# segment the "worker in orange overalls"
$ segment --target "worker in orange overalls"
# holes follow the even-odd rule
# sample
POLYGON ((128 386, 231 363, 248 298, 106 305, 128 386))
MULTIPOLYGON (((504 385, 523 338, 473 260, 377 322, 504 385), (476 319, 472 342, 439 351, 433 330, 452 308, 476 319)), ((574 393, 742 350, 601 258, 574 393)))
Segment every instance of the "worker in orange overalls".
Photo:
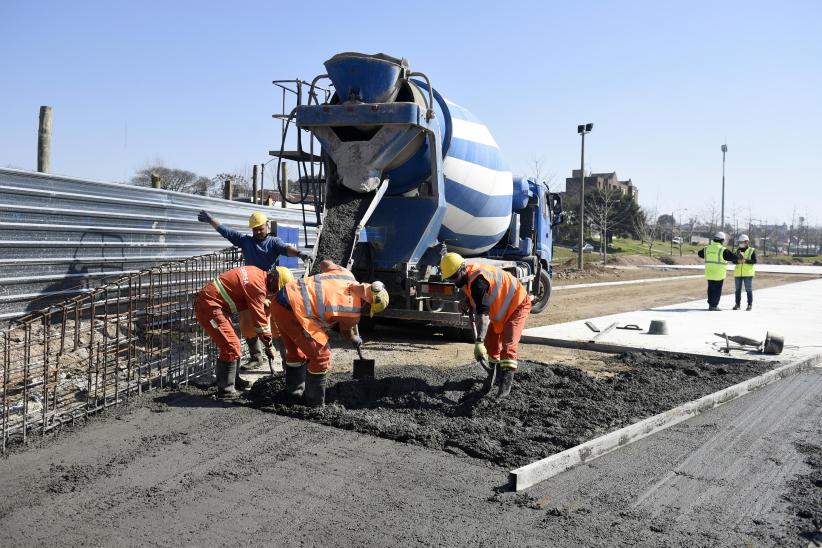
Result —
POLYGON ((314 407, 325 405, 326 374, 331 368, 332 356, 329 344, 328 332, 336 324, 341 335, 348 338, 358 347, 362 345, 357 326, 363 310, 367 310, 371 316, 385 309, 388 304, 389 296, 382 283, 377 281, 371 284, 359 284, 350 271, 326 259, 321 263, 319 274, 291 282, 278 292, 272 303, 273 317, 279 327, 286 350, 286 389, 289 399, 293 402, 302 396, 305 404, 314 407))
POLYGON ((477 337, 474 348, 474 356, 476 360, 484 359, 496 367, 499 381, 498 397, 505 397, 510 393, 517 364, 517 349, 525 323, 531 309, 531 300, 527 291, 520 282, 509 273, 492 265, 480 263, 467 263, 458 253, 447 253, 441 258, 440 267, 442 277, 462 288, 466 296, 467 305, 474 310, 474 314, 477 337))
POLYGON ((242 266, 225 272, 202 289, 197 296, 195 304, 195 317, 219 348, 219 354, 215 369, 217 380, 218 396, 229 396, 236 393, 235 382, 238 375, 238 366, 241 353, 241 343, 234 330, 231 320, 231 314, 247 310, 253 323, 256 336, 260 338, 266 354, 270 359, 274 356, 271 347, 272 336, 269 321, 269 314, 265 307, 265 301, 279 289, 279 271, 273 270, 268 273, 254 266, 242 266))
MULTIPOLYGON (((270 301, 266 299, 266 312, 269 316, 270 322, 272 345, 278 352, 284 368, 285 360, 285 352, 280 333, 275 321, 272 316, 273 309, 270 305, 270 301)), ((238 316, 240 331, 243 337, 247 342, 257 338, 256 328, 251 313, 248 311, 241 311, 238 316)), ((278 266, 271 269, 278 274, 278 290, 294 279, 292 272, 286 267, 278 266)), ((260 366, 260 359, 262 355, 262 348, 256 348, 256 355, 254 345, 255 344, 249 343, 252 353, 251 359, 242 367, 246 369, 254 369, 260 366)), ((239 368, 235 383, 235 388, 244 390, 249 387, 250 383, 239 376, 239 368)))

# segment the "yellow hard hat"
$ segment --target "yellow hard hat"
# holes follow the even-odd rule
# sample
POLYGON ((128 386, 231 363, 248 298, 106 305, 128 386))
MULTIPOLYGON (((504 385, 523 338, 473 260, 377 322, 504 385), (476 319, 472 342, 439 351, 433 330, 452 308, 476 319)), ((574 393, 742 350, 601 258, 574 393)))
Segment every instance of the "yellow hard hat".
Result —
POLYGON ((372 285, 372 300, 370 308, 370 317, 373 317, 377 313, 383 312, 389 303, 389 293, 384 289, 384 285, 380 282, 375 282, 372 285), (378 291, 374 291, 376 285, 379 289, 378 291))
POLYGON ((442 256, 440 263, 440 270, 443 278, 447 279, 453 276, 457 272, 464 262, 464 258, 460 255, 453 252, 449 252, 442 256))
POLYGON ((253 212, 249 219, 249 227, 252 229, 268 223, 268 219, 264 213, 258 212, 253 212))
POLYGON ((277 271, 277 276, 279 281, 277 289, 282 289, 289 282, 294 282, 294 276, 289 269, 283 266, 279 266, 273 269, 277 271))

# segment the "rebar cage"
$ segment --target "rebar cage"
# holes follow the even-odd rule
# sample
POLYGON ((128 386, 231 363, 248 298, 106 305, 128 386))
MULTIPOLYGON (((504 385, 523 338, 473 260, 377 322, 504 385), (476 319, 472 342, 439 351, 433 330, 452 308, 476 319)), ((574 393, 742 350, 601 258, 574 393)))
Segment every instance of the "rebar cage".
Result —
POLYGON ((2 449, 4 454, 10 442, 26 442, 29 435, 48 431, 108 407, 129 401, 133 395, 170 385, 186 384, 193 378, 210 371, 217 349, 194 317, 194 300, 199 290, 222 272, 243 264, 241 252, 235 247, 217 252, 168 263, 118 278, 90 291, 19 319, 0 333, 0 351, 2 355, 0 394, 2 449))

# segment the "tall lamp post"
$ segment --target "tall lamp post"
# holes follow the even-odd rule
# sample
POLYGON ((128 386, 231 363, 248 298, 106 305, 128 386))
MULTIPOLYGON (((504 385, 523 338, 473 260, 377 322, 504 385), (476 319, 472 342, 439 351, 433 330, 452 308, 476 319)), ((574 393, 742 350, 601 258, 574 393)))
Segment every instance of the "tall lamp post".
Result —
POLYGON ((724 232, 725 210, 725 158, 728 148, 726 144, 721 145, 722 157, 722 186, 721 209, 721 225, 720 230, 724 232))
POLYGON ((581 270, 584 268, 583 259, 584 233, 584 198, 585 194, 584 185, 584 169, 585 147, 585 135, 591 131, 593 127, 593 123, 586 123, 588 124, 578 125, 578 132, 581 136, 581 150, 580 179, 579 202, 579 227, 578 250, 578 269, 581 270))

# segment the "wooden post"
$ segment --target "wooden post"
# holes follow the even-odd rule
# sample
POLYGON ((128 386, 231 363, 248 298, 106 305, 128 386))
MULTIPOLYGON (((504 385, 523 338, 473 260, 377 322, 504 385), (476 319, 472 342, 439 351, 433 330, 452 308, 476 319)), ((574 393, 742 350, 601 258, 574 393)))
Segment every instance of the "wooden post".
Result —
POLYGON ((233 200, 233 183, 231 179, 226 179, 224 182, 224 199, 229 200, 233 200))
POLYGON ((289 190, 288 177, 288 173, 287 164, 282 163, 280 191, 281 195, 281 207, 285 209, 287 204, 286 199, 289 190))
POLYGON ((151 187, 156 189, 160 189, 161 187, 161 181, 160 176, 156 173, 152 172, 150 175, 151 183, 151 187))
POLYGON ((37 171, 44 173, 50 172, 50 156, 51 142, 52 120, 52 107, 48 106, 41 106, 39 114, 38 146, 37 165, 37 171))
POLYGON ((252 204, 258 204, 258 165, 254 163, 253 167, 252 178, 252 201, 251 199, 252 204))

